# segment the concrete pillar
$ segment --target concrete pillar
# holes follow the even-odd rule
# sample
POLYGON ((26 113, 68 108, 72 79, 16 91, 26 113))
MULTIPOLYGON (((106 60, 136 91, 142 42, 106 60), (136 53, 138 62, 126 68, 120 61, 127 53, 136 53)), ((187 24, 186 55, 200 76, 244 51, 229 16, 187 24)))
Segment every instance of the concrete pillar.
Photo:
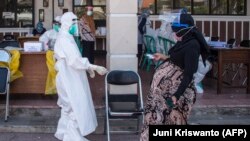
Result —
POLYGON ((137 56, 136 58, 137 50, 137 1, 135 0, 107 0, 107 54, 107 65, 108 69, 112 70, 119 69, 127 69, 137 71, 137 56))
MULTIPOLYGON (((137 53, 137 0, 107 0, 107 56, 107 68, 110 70, 117 70, 117 69, 138 71, 138 60, 136 55, 137 53)), ((119 88, 113 87, 115 91, 124 93, 124 91, 119 88)), ((128 90, 127 88, 126 91, 128 90)))

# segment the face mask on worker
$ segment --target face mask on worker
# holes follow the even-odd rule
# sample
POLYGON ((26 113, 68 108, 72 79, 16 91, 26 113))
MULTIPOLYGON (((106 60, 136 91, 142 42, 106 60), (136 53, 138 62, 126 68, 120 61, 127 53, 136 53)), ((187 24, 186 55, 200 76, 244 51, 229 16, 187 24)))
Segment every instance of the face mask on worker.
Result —
POLYGON ((61 26, 57 24, 53 24, 53 29, 58 32, 59 32, 60 27, 61 26))
POLYGON ((77 36, 78 32, 78 28, 77 24, 73 24, 69 29, 69 33, 74 36, 77 36))

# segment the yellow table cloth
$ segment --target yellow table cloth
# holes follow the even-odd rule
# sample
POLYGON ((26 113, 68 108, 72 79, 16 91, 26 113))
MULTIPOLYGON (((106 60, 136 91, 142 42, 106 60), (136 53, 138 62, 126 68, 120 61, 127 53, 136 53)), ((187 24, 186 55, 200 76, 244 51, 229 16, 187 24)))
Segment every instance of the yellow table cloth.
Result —
POLYGON ((19 70, 20 62, 20 51, 16 50, 11 50, 9 51, 11 55, 11 59, 9 64, 2 62, 0 62, 0 66, 4 66, 9 68, 10 70, 10 82, 12 82, 17 79, 23 77, 23 75, 21 71, 19 70))
POLYGON ((57 94, 56 87, 55 78, 57 73, 54 67, 55 65, 54 55, 54 51, 50 50, 49 49, 46 53, 46 62, 48 69, 48 74, 46 82, 45 95, 57 94))

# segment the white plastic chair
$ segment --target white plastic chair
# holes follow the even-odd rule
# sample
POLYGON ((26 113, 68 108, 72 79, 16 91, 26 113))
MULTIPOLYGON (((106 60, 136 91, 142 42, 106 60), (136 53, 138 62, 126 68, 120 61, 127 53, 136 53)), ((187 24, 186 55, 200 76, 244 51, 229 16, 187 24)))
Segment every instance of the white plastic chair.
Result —
MULTIPOLYGON (((10 71, 8 67, 6 67, 0 66, 0 94, 4 94, 6 95, 6 99, 5 114, 5 121, 8 121, 9 113, 9 91, 10 75, 10 71)), ((11 55, 8 51, 4 49, 0 49, 0 62, 8 63, 8 64, 10 63, 11 55)))

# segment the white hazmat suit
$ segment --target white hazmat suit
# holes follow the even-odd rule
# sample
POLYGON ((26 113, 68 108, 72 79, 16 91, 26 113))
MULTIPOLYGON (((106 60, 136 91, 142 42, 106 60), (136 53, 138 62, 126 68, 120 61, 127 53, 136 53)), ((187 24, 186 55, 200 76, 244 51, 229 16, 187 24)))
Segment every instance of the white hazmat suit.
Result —
POLYGON ((204 64, 201 56, 199 56, 199 60, 197 72, 194 75, 194 81, 195 87, 197 91, 197 93, 203 93, 203 89, 201 85, 201 83, 204 78, 209 71, 210 69, 211 71, 212 65, 209 61, 206 60, 206 67, 204 64))
MULTIPOLYGON (((39 41, 43 42, 44 44, 45 51, 49 49, 54 50, 54 45, 57 38, 58 33, 59 32, 54 29, 51 29, 47 31, 43 34, 41 36, 39 39, 39 41)), ((55 19, 56 22, 60 23, 60 20, 61 16, 57 16, 55 19)))
POLYGON ((55 137, 60 140, 67 141, 87 141, 87 139, 83 137, 91 133, 95 130, 97 126, 97 122, 96 115, 93 103, 90 89, 86 73, 86 69, 91 71, 93 77, 94 70, 101 75, 103 75, 108 71, 103 67, 99 66, 90 64, 87 58, 82 58, 77 45, 73 37, 69 32, 70 27, 74 24, 74 19, 78 18, 71 12, 66 12, 61 18, 61 28, 58 35, 55 45, 55 49, 54 49, 56 61, 55 67, 58 72, 56 78, 56 84, 58 95, 58 100, 57 104, 61 107, 61 116, 59 120, 55 137))

